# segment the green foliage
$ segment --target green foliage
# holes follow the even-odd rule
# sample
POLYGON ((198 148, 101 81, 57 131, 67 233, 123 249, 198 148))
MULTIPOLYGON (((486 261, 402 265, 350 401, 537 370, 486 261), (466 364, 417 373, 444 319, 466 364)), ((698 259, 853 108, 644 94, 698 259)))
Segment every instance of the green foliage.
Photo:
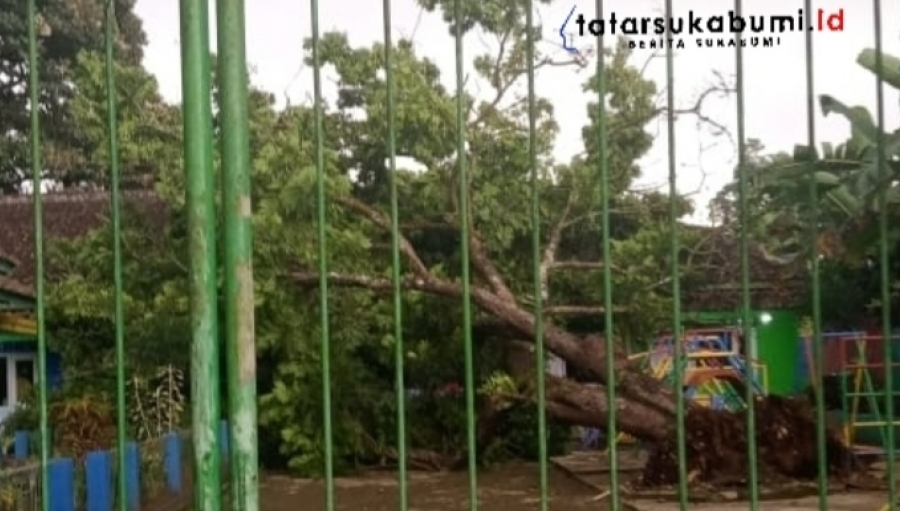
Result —
MULTIPOLYGON (((772 256, 787 261, 808 256, 814 247, 824 259, 821 263, 823 313, 829 326, 836 328, 858 327, 861 318, 871 315, 879 305, 880 269, 878 251, 883 241, 892 255, 900 245, 900 229, 895 221, 889 220, 887 238, 881 241, 878 218, 883 207, 891 220, 900 215, 900 190, 891 185, 900 175, 900 128, 892 130, 878 125, 873 114, 864 107, 848 105, 829 95, 820 95, 819 104, 823 115, 836 115, 846 119, 850 129, 849 138, 841 144, 822 143, 820 149, 798 144, 793 154, 763 155, 761 146, 751 144, 747 168, 751 220, 745 228, 751 229, 756 239, 762 241, 772 256), (811 221, 810 184, 814 184, 819 201, 816 209, 819 237, 812 241, 809 236, 811 221)), ((857 64, 878 77, 896 95, 900 90, 900 60, 890 55, 882 55, 883 67, 878 68, 875 49, 865 49, 858 55, 857 64)), ((738 187, 737 181, 726 189, 714 206, 725 223, 738 221, 732 207, 738 187)), ((900 279, 900 268, 895 264, 889 270, 892 280, 900 279)))
MULTIPOLYGON (((512 409, 506 414, 497 434, 498 442, 491 447, 490 458, 496 460, 522 459, 532 461, 540 461, 538 426, 538 414, 537 409, 533 404, 526 406, 518 406, 512 409)), ((571 427, 548 418, 546 441, 548 456, 559 456, 567 453, 572 441, 573 436, 571 427)))
MULTIPOLYGON (((41 104, 44 152, 48 178, 59 179, 69 184, 85 180, 96 180, 100 177, 93 168, 85 167, 87 156, 79 128, 72 111, 72 100, 79 97, 77 89, 70 86, 74 76, 78 54, 83 51, 101 51, 104 47, 103 34, 104 2, 88 0, 39 0, 37 24, 40 80, 44 92, 41 104)), ((0 83, 0 134, 0 191, 14 192, 22 179, 21 169, 27 168, 27 134, 29 123, 26 88, 28 44, 26 3, 15 0, 1 0, 0 5, 0 76, 5 77, 0 83)), ((141 21, 132 11, 137 0, 116 0, 117 35, 116 52, 118 60, 128 66, 140 65, 146 38, 141 21)))
POLYGON ((19 400, 15 409, 4 419, 2 431, 0 431, 0 452, 6 453, 13 447, 15 439, 15 433, 18 431, 25 431, 32 432, 39 431, 40 409, 36 404, 36 397, 33 393, 24 399, 19 400))
MULTIPOLYGON (((490 461, 500 461, 512 458, 536 461, 540 459, 540 449, 538 425, 538 410, 534 403, 523 404, 518 384, 511 376, 499 370, 488 377, 479 389, 479 393, 492 401, 495 409, 503 412, 496 440, 487 451, 486 457, 490 461)), ((551 419, 547 420, 547 452, 549 456, 557 456, 565 453, 572 437, 572 427, 559 423, 551 419)))
MULTIPOLYGON (((120 170, 127 183, 169 165, 180 170, 181 148, 180 129, 172 129, 179 126, 178 108, 165 104, 159 92, 156 80, 142 67, 129 65, 124 61, 118 61, 115 67, 118 130, 120 170)), ((69 109, 73 119, 79 128, 78 148, 81 155, 82 173, 104 182, 101 176, 108 172, 109 152, 109 138, 105 58, 103 54, 84 51, 77 55, 73 68, 73 84, 79 94, 72 99, 69 109)))
MULTIPOLYGON (((311 276, 319 267, 316 160, 316 126, 312 109, 302 104, 276 110, 273 95, 251 89, 249 117, 253 175, 254 273, 259 381, 259 415, 266 465, 317 475, 324 463, 324 423, 321 301, 311 276)), ((130 422, 139 438, 153 438, 179 425, 185 404, 180 379, 188 376, 191 337, 180 109, 161 100, 155 80, 132 59, 116 65, 122 166, 127 176, 153 175, 155 188, 171 208, 164 222, 153 222, 138 210, 127 210, 122 234, 126 362, 131 380, 130 422)), ((478 77, 490 90, 489 98, 465 94, 468 170, 472 227, 489 258, 525 312, 534 300, 533 263, 529 256, 533 232, 527 102, 516 92, 526 76, 524 1, 466 1, 463 6, 466 27, 495 35, 504 49, 473 58, 478 77)), ((338 102, 323 106, 328 271, 384 291, 391 278, 390 236, 387 230, 391 180, 385 136, 388 119, 383 44, 353 47, 344 33, 325 33, 319 48, 320 61, 337 74, 338 102)), ((628 191, 653 140, 646 127, 658 114, 655 84, 642 76, 624 42, 607 54, 609 154, 611 176, 614 301, 626 307, 617 313, 617 331, 625 341, 643 340, 666 322, 671 307, 667 283, 670 270, 668 195, 628 191)), ((448 90, 436 64, 418 54, 411 41, 401 39, 393 50, 398 154, 417 161, 425 170, 398 169, 395 175, 403 240, 403 278, 421 280, 423 271, 453 289, 461 279, 455 91, 448 90)), ((397 414, 395 364, 398 356, 393 304, 379 294, 330 286, 328 293, 330 360, 326 385, 330 387, 336 470, 345 472, 367 463, 387 463, 396 444, 397 414)), ((112 231, 106 224, 83 239, 50 246, 57 274, 49 296, 48 319, 51 347, 63 355, 68 394, 111 395, 115 384, 112 231)), ((411 448, 458 455, 465 446, 465 400, 450 388, 464 380, 462 311, 452 292, 432 294, 409 292, 402 296, 405 388, 421 392, 407 401, 411 448)), ((601 234, 597 103, 588 106, 589 122, 583 129, 585 154, 565 163, 554 162, 551 155, 558 129, 549 100, 537 97, 538 214, 542 251, 556 244, 547 263, 582 262, 599 266, 601 234)), ((66 76, 77 93, 66 106, 77 141, 80 168, 95 178, 105 169, 107 142, 104 64, 93 46, 84 44, 67 60, 66 76)), ((559 269, 546 279, 547 303, 588 306, 603 302, 601 273, 559 269)), ((508 402, 493 456, 534 456, 537 442, 533 406, 508 402)), ((511 382, 495 376, 508 362, 505 344, 491 335, 475 332, 476 380, 487 385, 480 404, 498 397, 511 382)), ((552 318, 557 324, 582 333, 602 331, 601 315, 592 313, 584 318, 552 318)), ((538 67, 581 65, 577 58, 567 61, 543 47, 537 50, 538 67)), ((568 428, 550 423, 551 453, 568 441, 568 428)), ((686 198, 674 198, 677 214, 688 214, 693 206, 686 198)), ((447 12, 448 2, 423 0, 424 8, 447 12)), ((498 313, 482 309, 475 312, 477 327, 498 313)), ((596 94, 599 79, 590 77, 584 90, 596 94)), ((486 277, 473 269, 477 286, 487 289, 486 277)), ((691 232, 678 233, 689 245, 691 232)))
MULTIPOLYGON (((776 251, 790 250, 796 253, 811 247, 803 238, 809 224, 809 179, 814 181, 820 201, 819 216, 822 231, 831 231, 841 238, 845 249, 857 259, 861 256, 871 255, 877 240, 875 218, 880 210, 883 191, 888 214, 895 215, 900 207, 900 192, 889 185, 900 173, 900 128, 890 132, 882 131, 869 111, 861 106, 850 106, 829 95, 821 95, 818 102, 824 115, 838 115, 847 119, 851 134, 847 141, 836 146, 824 142, 820 150, 798 145, 792 157, 781 155, 770 161, 759 161, 749 170, 757 229, 783 241, 776 251)), ((899 92, 897 58, 885 54, 883 73, 876 70, 874 50, 866 49, 860 53, 857 62, 899 92)), ((892 227, 888 241, 893 247, 900 239, 900 229, 892 227)), ((727 192, 735 193, 736 183, 727 192)))

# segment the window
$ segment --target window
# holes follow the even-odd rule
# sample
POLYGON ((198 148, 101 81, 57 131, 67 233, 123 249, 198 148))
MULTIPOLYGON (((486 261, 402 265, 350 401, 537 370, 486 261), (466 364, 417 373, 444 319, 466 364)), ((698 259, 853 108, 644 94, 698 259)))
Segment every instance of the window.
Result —
POLYGON ((35 361, 32 359, 20 359, 15 361, 16 397, 16 402, 19 403, 25 402, 32 398, 32 394, 35 382, 35 361))

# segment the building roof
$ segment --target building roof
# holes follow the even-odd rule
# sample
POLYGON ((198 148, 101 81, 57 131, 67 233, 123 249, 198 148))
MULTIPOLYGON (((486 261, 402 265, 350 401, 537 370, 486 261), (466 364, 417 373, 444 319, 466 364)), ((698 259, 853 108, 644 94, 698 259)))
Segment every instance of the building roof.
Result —
MULTIPOLYGON (((0 248, 2 257, 15 265, 10 275, 0 275, 0 290, 30 297, 34 296, 33 284, 35 274, 33 197, 29 195, 0 195, 0 248)), ((45 193, 42 198, 45 247, 55 240, 70 240, 83 236, 104 225, 109 217, 110 201, 109 192, 103 191, 45 193)), ((167 208, 162 199, 152 191, 142 190, 122 191, 122 206, 149 218, 166 219, 167 208)))
MULTIPOLYGON (((742 281, 740 243, 739 236, 731 229, 720 227, 695 227, 701 234, 702 241, 696 246, 691 248, 691 266, 694 270, 693 275, 683 282, 683 305, 686 310, 697 311, 714 311, 737 310, 742 306, 742 281)), ((807 294, 809 282, 806 259, 800 258, 790 261, 777 261, 766 253, 761 244, 751 241, 748 245, 748 259, 751 309, 793 309, 803 306, 807 294)))

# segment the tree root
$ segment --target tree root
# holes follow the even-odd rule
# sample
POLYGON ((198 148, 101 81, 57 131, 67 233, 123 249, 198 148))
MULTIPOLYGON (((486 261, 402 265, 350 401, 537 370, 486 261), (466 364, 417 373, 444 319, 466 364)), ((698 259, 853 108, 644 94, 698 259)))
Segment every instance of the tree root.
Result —
MULTIPOLYGON (((810 406, 806 401, 770 396, 756 401, 756 461, 760 481, 813 481, 819 474, 819 458, 817 446, 816 423, 810 406)), ((749 462, 746 414, 715 411, 701 408, 691 408, 687 414, 685 427, 687 471, 700 483, 721 487, 747 485, 749 462)), ((679 475, 676 437, 674 431, 665 441, 652 444, 649 460, 639 482, 642 487, 675 485, 679 475)), ((827 474, 840 478, 847 475, 851 464, 850 454, 835 432, 827 430, 826 447, 827 474)))

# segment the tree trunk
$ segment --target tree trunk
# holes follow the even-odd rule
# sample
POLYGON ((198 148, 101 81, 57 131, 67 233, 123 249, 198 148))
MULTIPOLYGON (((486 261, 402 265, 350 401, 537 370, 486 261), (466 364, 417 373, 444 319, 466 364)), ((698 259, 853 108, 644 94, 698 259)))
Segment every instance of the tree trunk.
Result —
MULTIPOLYGON (((545 347, 587 376, 589 383, 578 383, 565 379, 548 377, 547 412, 556 419, 574 424, 606 429, 609 414, 605 385, 613 383, 616 392, 615 407, 617 429, 643 441, 652 452, 642 480, 647 485, 670 484, 677 481, 679 475, 676 453, 676 399, 671 386, 628 364, 624 353, 616 349, 610 354, 603 338, 595 335, 580 337, 548 321, 544 325, 545 347)), ((807 402, 771 397, 757 401, 756 430, 759 469, 762 475, 807 479, 817 475, 816 423, 807 402)), ((714 411, 688 404, 685 419, 687 466, 692 480, 732 483, 745 480, 748 468, 746 416, 742 414, 714 411)), ((470 295, 475 306, 515 331, 516 338, 534 339, 534 315, 519 306, 508 291, 499 293, 474 285, 470 295)), ((462 297, 461 285, 421 272, 402 281, 403 288, 456 298, 462 297)), ((387 279, 331 273, 328 280, 335 286, 364 288, 374 292, 389 293, 393 291, 393 283, 387 279)), ((847 466, 847 452, 834 432, 829 432, 827 461, 831 474, 838 473, 847 466)), ((308 286, 317 285, 319 276, 312 272, 295 272, 290 275, 295 283, 308 286)))

